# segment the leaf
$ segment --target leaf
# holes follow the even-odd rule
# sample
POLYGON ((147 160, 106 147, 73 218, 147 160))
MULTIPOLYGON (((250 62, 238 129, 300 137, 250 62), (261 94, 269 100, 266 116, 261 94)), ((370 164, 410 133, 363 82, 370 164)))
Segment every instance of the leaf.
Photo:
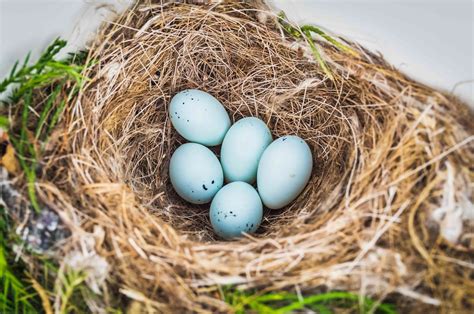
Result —
POLYGON ((15 155, 15 150, 12 144, 10 143, 9 138, 7 133, 0 129, 0 165, 6 168, 9 173, 14 174, 18 174, 20 167, 15 155))
POLYGON ((2 116, 0 116, 0 128, 7 129, 8 129, 9 125, 10 125, 10 121, 9 121, 8 117, 2 116))

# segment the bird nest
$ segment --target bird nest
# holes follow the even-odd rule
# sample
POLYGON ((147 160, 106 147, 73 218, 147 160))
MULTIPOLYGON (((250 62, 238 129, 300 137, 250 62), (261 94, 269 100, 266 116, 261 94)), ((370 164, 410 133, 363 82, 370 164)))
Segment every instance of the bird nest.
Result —
POLYGON ((315 42, 321 57, 320 63, 314 57, 314 48, 305 36, 295 36, 286 32, 281 19, 259 2, 228 1, 204 4, 163 3, 138 3, 113 22, 106 24, 91 46, 89 56, 93 63, 85 74, 90 79, 75 99, 68 104, 51 146, 38 189, 40 198, 57 213, 71 234, 56 251, 54 257, 63 268, 74 266, 88 271, 86 281, 93 290, 104 295, 103 301, 88 301, 91 308, 132 300, 153 311, 228 311, 230 306, 222 300, 221 288, 231 285, 243 289, 298 291, 302 293, 327 290, 348 290, 381 299, 390 298, 403 308, 474 309, 472 253, 474 249, 473 186, 474 175, 473 116, 466 106, 453 97, 411 80, 386 63, 383 58, 355 44, 338 40, 339 45, 323 40, 315 42), (265 210, 263 223, 256 233, 231 241, 222 241, 212 232, 207 205, 186 204, 173 190, 168 175, 169 160, 174 150, 186 141, 172 128, 167 110, 171 97, 189 87, 209 92, 222 103, 234 122, 245 116, 255 116, 266 122, 274 137, 291 134, 301 136, 311 147, 314 163, 312 176, 308 185, 294 202, 281 210, 265 210), (341 48, 342 44, 351 47, 350 53, 341 48))

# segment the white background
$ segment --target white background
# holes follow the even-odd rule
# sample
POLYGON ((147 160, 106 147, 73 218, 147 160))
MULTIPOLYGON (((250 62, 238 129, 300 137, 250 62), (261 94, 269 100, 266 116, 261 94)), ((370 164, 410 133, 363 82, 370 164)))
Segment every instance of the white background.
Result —
MULTIPOLYGON (((473 0, 306 0, 270 0, 272 6, 279 10, 284 10, 290 19, 298 23, 309 23, 318 25, 333 33, 354 40, 375 51, 380 51, 391 63, 412 77, 434 87, 453 92, 474 107, 474 19, 474 7, 473 0)), ((109 13, 110 5, 106 8, 101 4, 110 3, 118 10, 125 8, 128 0, 0 0, 0 77, 4 77, 15 61, 24 57, 31 49, 36 55, 58 36, 69 39, 71 51, 83 47, 100 23, 109 13)))

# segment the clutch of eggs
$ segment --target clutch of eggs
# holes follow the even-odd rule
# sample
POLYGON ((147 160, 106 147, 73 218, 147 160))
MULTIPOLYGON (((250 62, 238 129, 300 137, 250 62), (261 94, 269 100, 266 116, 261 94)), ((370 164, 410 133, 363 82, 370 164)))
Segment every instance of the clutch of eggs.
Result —
POLYGON ((224 107, 216 98, 205 92, 189 88, 177 94, 172 98, 169 108, 170 119, 173 126, 180 135, 190 142, 182 145, 172 154, 169 167, 170 180, 174 189, 181 198, 193 204, 203 204, 211 202, 209 214, 212 226, 217 235, 225 239, 238 237, 245 233, 255 232, 261 223, 263 214, 263 205, 271 209, 278 209, 286 206, 296 199, 309 181, 313 163, 311 151, 305 141, 296 136, 285 136, 272 141, 272 135, 266 124, 260 119, 253 117, 242 118, 231 126, 230 119, 224 107), (221 145, 220 161, 207 146, 221 145), (256 183, 257 190, 251 185, 256 183), (228 183, 224 187, 224 180, 228 183))

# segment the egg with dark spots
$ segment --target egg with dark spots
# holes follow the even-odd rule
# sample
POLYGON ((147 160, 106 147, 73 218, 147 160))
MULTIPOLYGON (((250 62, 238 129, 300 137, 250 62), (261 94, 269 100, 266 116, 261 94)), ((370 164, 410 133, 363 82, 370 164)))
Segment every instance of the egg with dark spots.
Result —
POLYGON ((291 203, 302 192, 309 180, 311 175, 313 162, 311 150, 304 140, 296 136, 284 136, 272 142, 267 148, 262 155, 258 166, 257 177, 257 188, 263 203, 267 207, 273 209, 279 209, 291 203))
POLYGON ((172 124, 176 131, 188 141, 201 144, 207 146, 215 146, 221 144, 227 131, 230 127, 231 123, 229 116, 222 104, 214 97, 206 92, 194 89, 190 89, 178 93, 172 99, 169 106, 169 113, 172 124))
POLYGON ((210 218, 213 229, 217 235, 225 239, 230 239, 240 237, 245 233, 252 233, 256 231, 261 224, 263 213, 263 208, 261 200, 256 190, 249 183, 237 181, 226 185, 217 192, 211 203, 210 212, 210 218))
POLYGON ((188 202, 196 204, 202 204, 209 203, 223 185, 223 171, 218 159, 210 149, 200 144, 192 143, 187 143, 180 146, 173 154, 170 161, 169 172, 172 185, 177 194, 188 202))

